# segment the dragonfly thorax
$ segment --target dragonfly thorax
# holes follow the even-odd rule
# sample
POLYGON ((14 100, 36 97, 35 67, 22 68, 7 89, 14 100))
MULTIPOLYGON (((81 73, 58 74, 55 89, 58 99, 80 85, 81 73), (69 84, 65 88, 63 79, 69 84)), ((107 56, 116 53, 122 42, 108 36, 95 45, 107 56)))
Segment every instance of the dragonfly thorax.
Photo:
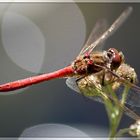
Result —
POLYGON ((90 55, 85 54, 87 55, 82 55, 77 57, 75 61, 72 63, 72 67, 74 68, 76 74, 89 74, 98 72, 102 70, 102 67, 98 67, 100 66, 104 66, 106 65, 106 61, 103 52, 93 52, 95 53, 91 53, 90 55))

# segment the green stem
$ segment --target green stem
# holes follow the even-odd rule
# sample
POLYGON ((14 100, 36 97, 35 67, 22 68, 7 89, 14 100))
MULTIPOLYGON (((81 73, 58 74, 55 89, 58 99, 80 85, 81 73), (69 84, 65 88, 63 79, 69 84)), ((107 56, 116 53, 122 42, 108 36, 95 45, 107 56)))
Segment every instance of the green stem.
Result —
MULTIPOLYGON (((112 108, 114 109, 110 109, 108 112, 107 110, 108 114, 108 115, 110 119, 110 132, 109 134, 110 140, 114 139, 114 138, 116 135, 118 127, 120 123, 121 117, 122 119, 123 112, 123 108, 118 105, 119 103, 119 101, 117 97, 112 95, 115 94, 109 86, 108 90, 109 88, 109 91, 113 97, 112 108)), ((126 100, 127 94, 129 90, 129 87, 127 86, 126 85, 122 94, 122 98, 120 104, 121 102, 121 106, 124 106, 126 100)), ((106 108, 108 108, 108 104, 106 102, 105 104, 106 108)))

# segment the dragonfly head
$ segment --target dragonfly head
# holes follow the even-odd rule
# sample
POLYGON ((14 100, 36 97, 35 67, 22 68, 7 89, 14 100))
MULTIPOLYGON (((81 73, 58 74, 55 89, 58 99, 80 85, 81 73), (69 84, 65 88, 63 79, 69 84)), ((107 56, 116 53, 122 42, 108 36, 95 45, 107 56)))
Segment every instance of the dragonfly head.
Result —
POLYGON ((124 57, 122 52, 117 52, 119 51, 114 48, 110 48, 109 50, 108 48, 107 54, 107 58, 108 58, 111 65, 111 69, 115 69, 119 67, 120 66, 123 61, 124 63, 124 57))

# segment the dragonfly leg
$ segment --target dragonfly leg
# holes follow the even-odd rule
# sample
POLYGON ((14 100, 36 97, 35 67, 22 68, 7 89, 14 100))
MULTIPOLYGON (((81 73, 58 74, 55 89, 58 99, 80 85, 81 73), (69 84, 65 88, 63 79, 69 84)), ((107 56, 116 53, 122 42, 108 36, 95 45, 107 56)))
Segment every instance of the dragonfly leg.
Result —
POLYGON ((105 70, 103 70, 102 78, 101 83, 104 87, 105 85, 105 70))

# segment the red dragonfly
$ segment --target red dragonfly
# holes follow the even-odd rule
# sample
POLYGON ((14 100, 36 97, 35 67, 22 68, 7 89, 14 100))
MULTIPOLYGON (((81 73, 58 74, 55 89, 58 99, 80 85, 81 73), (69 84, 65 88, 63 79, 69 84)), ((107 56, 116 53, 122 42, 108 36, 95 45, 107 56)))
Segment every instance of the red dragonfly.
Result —
MULTIPOLYGON (((124 64, 124 58, 123 54, 114 48, 111 48, 106 51, 100 51, 101 47, 106 40, 117 30, 128 17, 132 11, 132 7, 128 7, 114 22, 109 28, 105 28, 108 27, 105 25, 107 25, 105 20, 100 20, 97 22, 90 35, 89 38, 77 57, 76 58, 70 65, 64 68, 51 73, 43 74, 11 82, 0 85, 0 92, 6 92, 15 90, 36 84, 42 82, 50 80, 57 78, 68 78, 67 82, 66 82, 69 87, 75 90, 76 90, 76 86, 71 82, 73 77, 77 79, 81 79, 89 75, 90 75, 102 72, 102 71, 107 72, 111 75, 117 78, 122 83, 128 84, 135 90, 136 90, 140 91, 139 87, 135 85, 137 78, 136 74, 133 68, 126 66, 126 67, 131 69, 133 74, 132 76, 127 72, 122 69, 125 68, 124 64), (119 71, 123 70, 122 75, 119 75, 119 71), (126 75, 128 76, 130 75, 129 79, 127 79, 126 75), (124 73, 126 72, 127 74, 124 73)), ((135 106, 140 106, 140 94, 135 92, 133 92, 133 93, 129 95, 129 100, 126 102, 135 106)), ((121 84, 117 85, 114 89, 118 89, 119 85, 121 84)))

